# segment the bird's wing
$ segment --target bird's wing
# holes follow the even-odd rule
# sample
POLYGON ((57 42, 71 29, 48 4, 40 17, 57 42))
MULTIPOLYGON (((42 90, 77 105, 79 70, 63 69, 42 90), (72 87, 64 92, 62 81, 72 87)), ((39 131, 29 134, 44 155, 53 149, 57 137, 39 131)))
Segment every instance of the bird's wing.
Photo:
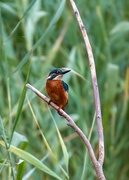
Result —
POLYGON ((67 91, 68 93, 69 88, 67 84, 63 81, 62 82, 63 86, 66 92, 67 91))

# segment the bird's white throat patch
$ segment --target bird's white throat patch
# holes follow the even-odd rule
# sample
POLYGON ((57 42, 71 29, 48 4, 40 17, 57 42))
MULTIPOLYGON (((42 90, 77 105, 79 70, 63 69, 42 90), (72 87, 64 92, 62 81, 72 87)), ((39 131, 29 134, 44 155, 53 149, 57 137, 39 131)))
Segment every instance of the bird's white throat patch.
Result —
MULTIPOLYGON (((62 80, 63 76, 64 75, 58 75, 51 80, 62 80)), ((51 79, 52 76, 48 76, 47 80, 51 79)))

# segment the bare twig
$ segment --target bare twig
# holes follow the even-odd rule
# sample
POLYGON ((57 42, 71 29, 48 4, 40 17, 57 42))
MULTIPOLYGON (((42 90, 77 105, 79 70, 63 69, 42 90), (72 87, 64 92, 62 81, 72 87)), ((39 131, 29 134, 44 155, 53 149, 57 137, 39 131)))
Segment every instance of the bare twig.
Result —
MULTIPOLYGON (((84 26, 82 21, 78 10, 73 0, 70 0, 72 6, 74 11, 80 27, 85 43, 88 54, 90 66, 92 79, 93 87, 94 91, 94 95, 96 108, 96 114, 98 126, 98 133, 100 144, 99 143, 101 151, 104 151, 104 141, 103 134, 102 119, 101 115, 100 100, 98 88, 97 78, 96 73, 94 59, 91 46, 86 32, 85 26, 84 26)), ((99 160, 100 164, 103 164, 104 158, 104 152, 102 152, 103 156, 101 155, 99 156, 99 160)))
MULTIPOLYGON (((75 123, 71 117, 64 111, 61 108, 60 111, 60 115, 64 117, 68 122, 67 125, 73 128, 80 137, 84 142, 88 150, 90 156, 95 168, 96 172, 97 175, 97 173, 101 175, 102 175, 102 169, 96 158, 92 147, 88 139, 85 135, 75 123)), ((45 96, 45 95, 40 92, 35 88, 29 84, 26 84, 26 88, 27 87, 30 89, 42 99, 56 110, 59 111, 59 107, 57 105, 50 101, 50 99, 45 96)), ((100 177, 99 175, 98 177, 100 177)))
POLYGON ((91 46, 89 41, 87 33, 84 25, 80 16, 80 14, 78 10, 74 1, 72 0, 70 0, 70 2, 72 6, 74 12, 76 16, 79 26, 81 30, 82 34, 85 44, 88 54, 90 66, 92 81, 94 93, 95 102, 96 112, 98 131, 99 145, 99 154, 98 163, 100 164, 101 168, 102 168, 104 160, 104 144, 103 129, 102 122, 101 109, 99 93, 97 79, 95 65, 94 59, 91 46))

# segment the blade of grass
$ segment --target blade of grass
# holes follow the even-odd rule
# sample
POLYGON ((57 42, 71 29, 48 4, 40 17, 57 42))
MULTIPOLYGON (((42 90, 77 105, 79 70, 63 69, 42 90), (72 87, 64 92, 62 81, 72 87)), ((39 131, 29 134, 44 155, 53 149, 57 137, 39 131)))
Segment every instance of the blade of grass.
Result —
POLYGON ((33 0, 30 4, 26 11, 24 13, 20 20, 15 27, 9 36, 5 41, 5 42, 8 41, 18 28, 22 21, 27 15, 31 9, 34 4, 35 4, 36 0, 33 0))
POLYGON ((24 160, 20 160, 20 162, 18 162, 17 167, 17 171, 16 180, 22 180, 22 179, 26 165, 26 162, 24 160))
POLYGON ((30 68, 30 66, 31 62, 30 62, 28 70, 28 72, 25 83, 24 82, 24 86, 20 97, 18 107, 16 116, 13 127, 10 139, 10 143, 9 144, 11 143, 12 137, 17 124, 21 113, 22 111, 23 106, 25 98, 26 92, 26 84, 28 81, 29 74, 30 68))
MULTIPOLYGON (((87 149, 85 155, 84 160, 83 169, 81 179, 82 180, 86 179, 86 165, 88 154, 87 149)), ((90 141, 93 130, 96 118, 94 117, 96 117, 96 113, 95 112, 93 119, 91 128, 89 133, 88 140, 90 141)))
POLYGON ((40 127, 36 117, 30 103, 28 99, 26 100, 28 100, 28 104, 30 108, 32 114, 34 118, 36 124, 39 129, 40 133, 47 148, 50 154, 55 161, 59 166, 61 170, 68 179, 68 174, 67 173, 62 167, 58 161, 56 157, 48 143, 48 142, 43 133, 40 127))
POLYGON ((16 16, 16 12, 11 6, 6 3, 8 2, 2 3, 4 2, 0 2, 0 7, 3 9, 16 16))
MULTIPOLYGON (((36 169, 36 167, 32 168, 31 170, 28 170, 30 171, 26 173, 22 178, 22 180, 27 180, 31 177, 29 176, 33 176, 32 175, 36 169)), ((41 160, 42 163, 44 161, 49 157, 49 153, 47 153, 41 160)))
POLYGON ((13 164, 12 157, 9 151, 9 146, 6 139, 6 135, 4 129, 3 123, 1 117, 0 118, 0 128, 2 136, 2 137, 4 141, 2 141, 4 146, 5 147, 7 151, 7 155, 9 160, 12 173, 12 176, 13 180, 15 180, 15 173, 13 168, 13 164))
POLYGON ((8 119, 9 125, 8 132, 10 132, 11 128, 11 123, 12 123, 10 115, 11 113, 11 98, 10 94, 9 79, 9 71, 7 59, 6 53, 6 49, 4 45, 3 46, 4 38, 4 32, 5 34, 4 29, 4 27, 2 19, 1 8, 0 9, 0 51, 3 57, 1 58, 3 58, 5 62, 4 71, 5 71, 4 74, 5 72, 4 76, 6 81, 7 92, 8 108, 7 107, 8 111, 8 119))
MULTIPOLYGON (((11 145, 10 146, 9 151, 12 152, 18 156, 22 158, 39 169, 52 176, 56 178, 61 180, 61 178, 50 169, 45 165, 38 159, 36 157, 25 151, 11 145)), ((5 141, 0 141, 0 144, 5 147, 4 142, 5 141)))
POLYGON ((68 173, 68 165, 69 161, 68 152, 64 142, 61 135, 57 125, 53 116, 50 110, 49 106, 48 105, 48 109, 53 121, 56 128, 56 129, 58 136, 60 142, 64 157, 64 159, 67 171, 68 173))
POLYGON ((65 0, 62 0, 58 9, 56 12, 55 16, 53 18, 48 27, 44 33, 41 37, 34 45, 32 48, 21 61, 18 65, 14 71, 14 73, 20 69, 21 69, 23 65, 27 62, 29 57, 32 53, 41 43, 41 41, 42 43, 44 39, 50 31, 52 26, 55 25, 56 21, 57 22, 61 15, 65 5, 65 0))
POLYGON ((17 112, 13 127, 12 132, 10 138, 10 142, 11 144, 12 137, 15 130, 17 124, 19 120, 20 115, 22 111, 23 104, 25 99, 26 91, 26 82, 25 82, 21 95, 19 101, 17 112))

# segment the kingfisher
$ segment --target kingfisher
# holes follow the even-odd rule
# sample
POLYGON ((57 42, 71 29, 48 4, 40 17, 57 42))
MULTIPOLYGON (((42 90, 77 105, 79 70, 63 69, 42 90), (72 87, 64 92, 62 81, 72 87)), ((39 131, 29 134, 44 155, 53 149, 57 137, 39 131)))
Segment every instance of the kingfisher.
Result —
POLYGON ((56 68, 52 70, 49 74, 46 81, 46 88, 47 94, 48 94, 50 98, 50 103, 51 101, 53 102, 59 106, 59 108, 58 113, 61 114, 59 113, 60 109, 61 109, 65 110, 64 109, 68 102, 68 92, 69 88, 67 84, 61 79, 63 79, 63 75, 71 71, 72 70, 68 70, 57 68, 56 68))

